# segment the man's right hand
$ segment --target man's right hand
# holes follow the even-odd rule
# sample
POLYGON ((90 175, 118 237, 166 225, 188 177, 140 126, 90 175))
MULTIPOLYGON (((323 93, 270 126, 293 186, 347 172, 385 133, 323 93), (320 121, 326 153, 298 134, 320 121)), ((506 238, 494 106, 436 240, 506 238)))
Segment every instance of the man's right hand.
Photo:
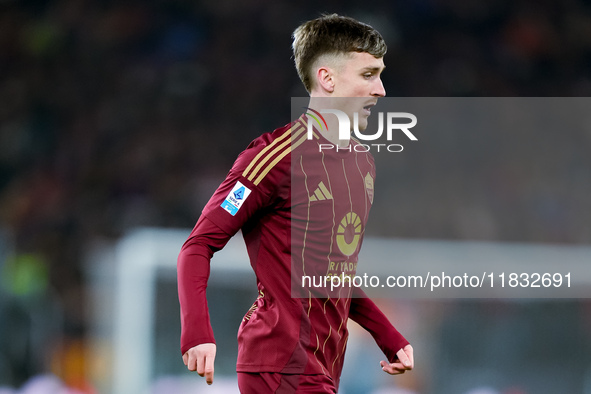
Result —
POLYGON ((214 371, 214 363, 216 352, 216 345, 213 343, 204 343, 191 348, 183 356, 183 361, 184 363, 190 371, 196 371, 201 377, 205 376, 207 384, 211 385, 213 383, 214 371))

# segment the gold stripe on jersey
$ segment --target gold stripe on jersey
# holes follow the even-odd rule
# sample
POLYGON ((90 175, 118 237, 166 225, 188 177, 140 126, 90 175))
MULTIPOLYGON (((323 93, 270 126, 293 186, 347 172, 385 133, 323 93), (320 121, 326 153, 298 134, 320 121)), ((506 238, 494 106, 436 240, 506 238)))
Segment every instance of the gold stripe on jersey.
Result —
POLYGON ((322 349, 323 354, 325 351, 325 347, 327 342, 331 336, 332 332, 332 327, 333 326, 329 325, 329 332, 323 344, 322 349))
POLYGON ((323 374, 326 374, 326 371, 323 365, 318 358, 317 356, 316 358, 316 353, 317 353, 320 347, 320 341, 318 337, 318 334, 316 334, 317 346, 316 350, 314 351, 313 355, 317 362, 320 366, 322 370, 323 374))
POLYGON ((260 151, 250 163, 244 171, 242 175, 246 178, 248 173, 251 169, 262 156, 266 154, 266 152, 273 148, 274 147, 282 141, 282 140, 291 135, 291 128, 290 128, 282 135, 277 138, 270 144, 260 151))
POLYGON ((340 353, 335 357, 335 359, 332 364, 332 369, 334 373, 334 365, 338 359, 344 355, 346 350, 347 342, 348 344, 348 337, 349 339, 348 335, 343 342, 343 346, 340 353))
MULTIPOLYGON (((289 147, 285 149, 270 163, 267 166, 253 182, 255 186, 259 184, 273 167, 294 149, 303 143, 307 138, 306 132, 304 135, 298 140, 289 147)), ((302 128, 295 131, 293 139, 295 139, 306 129, 302 128)), ((268 156, 267 155, 267 159, 271 157, 281 149, 277 149, 268 156)), ((259 169, 260 165, 254 170, 256 171, 259 169)), ((292 141, 286 141, 287 143, 292 141)), ((282 146, 286 144, 284 143, 282 146)), ((253 180, 249 178, 251 181, 253 180)))
MULTIPOLYGON (((302 269, 303 275, 306 275, 305 265, 306 261, 305 256, 306 244, 310 215, 310 202, 308 202, 307 209, 306 227, 304 235, 302 253, 302 269)), ((300 156, 300 167, 305 178, 304 183, 306 190, 306 194, 309 195, 309 191, 307 179, 308 176, 304 169, 303 164, 303 157, 300 156)), ((311 292, 309 292, 310 295, 308 313, 309 318, 311 307, 311 292)))
MULTIPOLYGON (((331 369, 334 373, 334 367, 336 362, 339 358, 344 353, 345 347, 344 346, 340 353, 338 350, 337 353, 333 362, 331 366, 331 369)), ((337 335, 339 333, 341 332, 341 327, 342 329, 343 324, 345 324, 345 320, 349 318, 348 317, 345 319, 341 319, 341 322, 337 331, 337 335)), ((339 334, 339 342, 342 338, 343 337, 339 334)), ((346 345, 347 341, 347 338, 345 338, 345 340, 344 344, 346 345)))
MULTIPOLYGON (((246 169, 243 174, 247 179, 257 185, 279 161, 289 153, 291 152, 290 144, 294 138, 296 138, 303 133, 305 129, 301 125, 294 130, 291 129, 281 136, 280 139, 284 139, 288 135, 293 135, 292 138, 286 140, 277 146, 270 152, 267 151, 273 146, 277 145, 275 143, 279 138, 263 150, 266 154, 262 159, 260 152, 253 162, 261 158, 261 159, 257 166, 248 175, 246 169), (271 158, 278 154, 277 158, 270 163, 266 164, 271 158), (257 179, 254 178, 259 175, 257 179)), ((252 167, 250 164, 248 170, 252 167)))
MULTIPOLYGON (((307 129, 308 125, 306 121, 305 120, 305 116, 303 115, 297 120, 306 128, 306 132, 307 134, 307 129)), ((320 138, 317 133, 316 131, 317 130, 313 128, 312 131, 312 133, 315 139, 319 139, 320 138)))

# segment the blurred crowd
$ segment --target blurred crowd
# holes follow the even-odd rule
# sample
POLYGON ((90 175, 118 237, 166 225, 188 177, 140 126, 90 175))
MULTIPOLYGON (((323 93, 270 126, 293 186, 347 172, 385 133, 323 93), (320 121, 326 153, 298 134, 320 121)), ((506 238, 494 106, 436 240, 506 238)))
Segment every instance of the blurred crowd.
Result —
MULTIPOLYGON (((82 263, 87 245, 97 238, 114 239, 135 226, 192 227, 205 203, 237 155, 253 138, 290 121, 290 96, 305 96, 291 60, 291 32, 300 22, 328 11, 349 15, 374 25, 390 44, 383 78, 388 96, 588 96, 591 92, 591 2, 584 0, 391 1, 379 0, 366 4, 353 1, 299 2, 246 1, 134 0, 7 0, 0 2, 0 225, 5 235, 5 263, 0 265, 4 278, 26 277, 24 288, 15 290, 8 279, 2 291, 18 298, 41 287, 51 289, 62 306, 63 331, 68 338, 83 338, 86 327, 82 263), (13 268, 25 260, 27 269, 13 268)), ((497 217, 496 231, 481 230, 495 239, 514 241, 589 243, 591 235, 584 224, 590 219, 588 157, 591 137, 588 133, 561 150, 555 162, 568 161, 551 176, 567 182, 545 187, 540 209, 552 217, 539 225, 560 225, 559 230, 541 233, 529 220, 515 220, 541 180, 519 174, 518 163, 506 162, 506 169, 489 174, 504 197, 521 203, 502 205, 510 223, 497 217)), ((463 210, 451 195, 439 209, 428 200, 442 190, 439 174, 422 172, 421 196, 402 194, 398 200, 415 202, 396 217, 396 237, 470 238, 471 230, 461 231, 462 219, 444 220, 446 212, 463 210), (413 215, 423 208, 429 214, 413 215)), ((35 372, 5 374, 6 383, 18 384, 35 372)), ((545 162, 547 150, 531 149, 527 160, 545 162)), ((372 225, 378 235, 390 226, 374 214, 372 225)), ((474 215, 492 216, 478 207, 469 207, 474 215)), ((500 156, 513 154, 499 145, 500 156)), ((455 164, 460 175, 464 164, 460 160, 455 164)))

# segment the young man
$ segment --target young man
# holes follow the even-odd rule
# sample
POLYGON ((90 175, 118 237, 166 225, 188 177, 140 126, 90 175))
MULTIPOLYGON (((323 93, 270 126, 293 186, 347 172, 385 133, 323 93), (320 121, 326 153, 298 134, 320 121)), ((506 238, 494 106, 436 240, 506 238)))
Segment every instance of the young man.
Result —
MULTIPOLYGON (((356 288, 340 288, 335 292, 317 292, 302 286, 302 275, 339 276, 354 274, 370 207, 373 201, 374 162, 371 154, 350 149, 357 141, 339 139, 336 117, 326 116, 327 127, 313 128, 312 139, 308 138, 308 118, 304 115, 294 122, 256 139, 239 156, 225 180, 210 199, 178 258, 178 285, 182 327, 181 348, 185 365, 212 383, 216 348, 205 295, 211 257, 238 231, 242 230, 251 263, 257 277, 259 296, 242 321, 238 335, 239 350, 237 366, 239 388, 242 393, 337 393, 348 335, 347 320, 351 318, 370 332, 389 360, 379 363, 388 374, 399 374, 413 368, 413 349, 372 301, 356 288), (342 147, 325 152, 318 149, 321 143, 342 147)), ((353 19, 332 14, 304 23, 294 31, 293 48, 297 71, 310 95, 309 110, 316 111, 329 108, 343 110, 353 121, 353 112, 358 112, 360 131, 365 128, 371 107, 386 94, 380 78, 386 46, 376 29, 353 19)))

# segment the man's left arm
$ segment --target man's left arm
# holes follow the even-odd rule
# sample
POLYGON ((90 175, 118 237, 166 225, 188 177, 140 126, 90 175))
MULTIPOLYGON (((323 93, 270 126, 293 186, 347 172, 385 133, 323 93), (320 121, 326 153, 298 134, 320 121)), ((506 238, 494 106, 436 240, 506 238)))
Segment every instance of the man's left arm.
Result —
POLYGON ((413 348, 409 343, 395 328, 384 314, 371 299, 370 300, 361 289, 357 288, 356 291, 360 291, 351 301, 349 317, 370 333, 380 348, 387 357, 388 361, 381 361, 382 370, 390 374, 400 374, 412 369, 414 365, 413 348))

